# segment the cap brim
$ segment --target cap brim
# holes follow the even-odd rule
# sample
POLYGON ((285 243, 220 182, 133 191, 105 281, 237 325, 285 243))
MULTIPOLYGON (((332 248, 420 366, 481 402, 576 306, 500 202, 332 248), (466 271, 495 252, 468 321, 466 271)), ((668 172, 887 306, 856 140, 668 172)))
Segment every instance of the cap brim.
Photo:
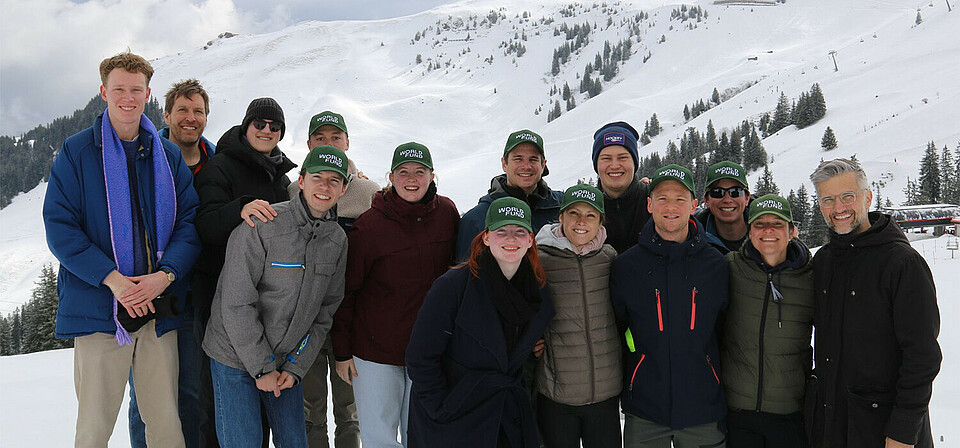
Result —
POLYGON ((510 225, 516 225, 524 228, 533 234, 532 226, 528 222, 520 220, 512 219, 506 219, 496 222, 493 227, 488 227, 487 230, 493 231, 505 226, 510 225))
POLYGON ((317 167, 312 167, 303 169, 310 174, 315 174, 320 172, 327 171, 334 172, 341 175, 346 182, 347 176, 346 172, 341 170, 325 166, 321 166, 317 167))
POLYGON ((786 216, 783 212, 774 210, 766 210, 768 211, 763 211, 754 216, 751 216, 748 220, 748 224, 751 224, 760 217, 764 215, 773 215, 778 217, 791 224, 792 219, 786 216))

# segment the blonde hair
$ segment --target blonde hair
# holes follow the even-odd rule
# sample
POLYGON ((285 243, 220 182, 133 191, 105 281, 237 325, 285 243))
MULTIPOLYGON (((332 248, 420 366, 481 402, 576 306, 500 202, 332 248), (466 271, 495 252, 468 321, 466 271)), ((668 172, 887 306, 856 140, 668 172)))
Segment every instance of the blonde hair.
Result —
POLYGON ((147 60, 140 56, 132 53, 129 50, 105 59, 101 62, 99 69, 102 83, 106 87, 108 75, 115 69, 118 68, 134 73, 141 73, 145 75, 148 87, 154 71, 152 67, 147 60))

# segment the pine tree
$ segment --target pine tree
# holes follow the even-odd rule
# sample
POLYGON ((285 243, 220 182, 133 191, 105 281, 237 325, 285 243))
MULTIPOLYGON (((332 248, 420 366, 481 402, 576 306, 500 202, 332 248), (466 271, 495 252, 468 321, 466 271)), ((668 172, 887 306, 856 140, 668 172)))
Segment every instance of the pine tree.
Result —
POLYGON ((720 95, 716 87, 715 87, 713 91, 711 96, 711 100, 715 105, 720 104, 720 95))
POLYGON ((755 128, 752 128, 744 146, 743 159, 743 165, 747 172, 752 172, 767 164, 767 155, 755 128))
POLYGON ((72 347, 72 340, 58 340, 55 335, 55 324, 58 305, 57 284, 57 275, 52 265, 47 264, 42 267, 40 277, 36 282, 36 286, 32 291, 31 305, 33 318, 30 345, 34 351, 41 351, 72 347))
POLYGON ((732 161, 739 164, 742 163, 743 151, 742 137, 736 128, 731 133, 730 144, 727 152, 722 160, 732 161))
POLYGON ((685 121, 689 121, 691 117, 690 109, 688 105, 685 105, 683 110, 683 114, 685 121))
POLYGON ((754 195, 758 197, 768 194, 779 194, 779 189, 774 181, 772 172, 769 169, 768 165, 764 165, 764 170, 763 174, 758 182, 757 189, 754 195))
POLYGON ((817 197, 814 195, 811 208, 812 213, 807 226, 806 236, 801 239, 811 248, 821 246, 827 243, 829 238, 829 228, 826 223, 819 207, 817 197))
POLYGON ((946 145, 942 148, 940 163, 941 189, 942 203, 958 204, 958 186, 960 186, 960 181, 955 174, 955 167, 957 163, 948 147, 946 145))
POLYGON ((908 175, 906 182, 903 192, 904 193, 905 201, 901 204, 906 206, 919 205, 923 203, 920 199, 919 187, 917 181, 911 180, 908 175))
POLYGON ((714 151, 719 147, 719 143, 717 139, 717 135, 711 119, 708 123, 705 138, 703 151, 700 152, 703 153, 714 151))
POLYGON ((768 134, 773 134, 791 124, 791 115, 792 109, 789 98, 787 97, 785 93, 781 92, 773 117, 768 129, 768 134))
POLYGON ((0 356, 7 356, 13 354, 10 346, 11 340, 11 329, 9 320, 4 316, 0 315, 0 356))
POLYGON ((564 101, 568 101, 570 99, 571 95, 571 91, 568 83, 565 82, 562 89, 562 97, 564 101))
POLYGON ((661 127, 658 119, 656 113, 653 113, 649 123, 647 132, 649 136, 653 137, 658 135, 662 131, 662 127, 661 127))
POLYGON ((920 164, 919 190, 920 200, 924 203, 939 203, 941 199, 941 179, 939 165, 939 161, 937 155, 937 149, 934 142, 929 142, 920 164))
POLYGON ((810 199, 804 184, 801 184, 796 194, 797 202, 795 205, 791 203, 792 212, 794 220, 799 225, 805 225, 809 220, 811 213, 809 199, 810 199))
POLYGON ((821 145, 822 149, 826 150, 830 150, 834 149, 838 146, 837 142, 836 137, 831 127, 828 126, 825 131, 821 141, 821 145))
POLYGON ((819 84, 816 83, 811 87, 809 99, 809 106, 813 123, 823 118, 826 113, 826 105, 822 90, 819 84))
POLYGON ((14 312, 11 321, 11 334, 10 349, 12 354, 22 354, 23 328, 21 314, 21 308, 18 307, 14 312))

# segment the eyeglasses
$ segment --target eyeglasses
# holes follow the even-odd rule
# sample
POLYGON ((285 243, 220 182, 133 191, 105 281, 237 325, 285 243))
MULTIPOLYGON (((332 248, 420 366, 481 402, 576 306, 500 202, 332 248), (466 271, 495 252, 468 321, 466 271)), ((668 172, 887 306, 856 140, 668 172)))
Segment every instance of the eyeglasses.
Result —
POLYGON ((271 132, 279 132, 282 128, 282 124, 278 122, 267 122, 261 119, 254 119, 252 122, 254 126, 257 130, 263 130, 265 126, 269 124, 269 128, 271 132))
POLYGON ((742 196, 746 195, 747 190, 743 187, 731 187, 727 188, 716 187, 707 191, 709 196, 715 199, 719 199, 723 198, 725 194, 729 193, 731 198, 738 198, 742 196))
POLYGON ((850 191, 842 193, 838 196, 823 196, 818 199, 820 207, 826 209, 831 209, 837 206, 837 201, 846 206, 852 205, 857 199, 860 192, 866 191, 865 189, 856 192, 850 191))

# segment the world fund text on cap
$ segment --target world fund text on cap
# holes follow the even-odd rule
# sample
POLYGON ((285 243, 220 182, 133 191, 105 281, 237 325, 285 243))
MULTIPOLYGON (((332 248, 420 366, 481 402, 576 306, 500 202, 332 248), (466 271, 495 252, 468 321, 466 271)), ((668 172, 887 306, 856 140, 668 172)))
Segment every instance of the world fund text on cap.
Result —
POLYGON ((409 142, 400 145, 395 149, 391 165, 391 171, 395 170, 398 166, 408 162, 414 162, 424 166, 432 171, 433 167, 431 154, 426 146, 415 142, 409 142))
POLYGON ((604 204, 603 195, 598 189, 587 184, 580 184, 569 187, 564 193, 561 207, 561 212, 565 210, 570 206, 578 202, 586 203, 596 209, 599 213, 604 214, 604 204))
POLYGON ((716 181, 723 179, 731 179, 737 181, 745 188, 749 189, 746 177, 746 170, 740 165, 734 162, 728 161, 723 161, 712 165, 708 168, 707 175, 706 188, 710 188, 716 181))
POLYGON ((667 180, 674 180, 679 182, 693 193, 694 193, 693 176, 690 170, 682 166, 675 164, 670 164, 658 169, 655 173, 649 187, 649 191, 653 192, 656 186, 660 183, 667 180))
POLYGON ((324 145, 315 147, 309 152, 302 165, 304 172, 312 174, 324 171, 332 171, 341 175, 346 183, 348 179, 347 173, 348 159, 344 152, 330 145, 324 145))
POLYGON ((780 196, 773 194, 768 194, 755 199, 750 205, 748 215, 749 216, 748 223, 752 223, 761 216, 767 214, 771 214, 776 216, 789 222, 793 221, 792 216, 792 212, 789 201, 780 196))
POLYGON ((485 222, 486 229, 491 231, 507 225, 516 225, 524 228, 532 233, 532 214, 529 205, 522 201, 512 197, 509 196, 495 199, 490 205, 487 211, 485 222))
POLYGON ((331 125, 339 129, 345 133, 348 134, 347 128, 343 116, 331 111, 324 111, 313 116, 310 122, 308 136, 312 135, 321 127, 325 125, 331 125))

